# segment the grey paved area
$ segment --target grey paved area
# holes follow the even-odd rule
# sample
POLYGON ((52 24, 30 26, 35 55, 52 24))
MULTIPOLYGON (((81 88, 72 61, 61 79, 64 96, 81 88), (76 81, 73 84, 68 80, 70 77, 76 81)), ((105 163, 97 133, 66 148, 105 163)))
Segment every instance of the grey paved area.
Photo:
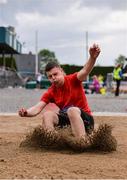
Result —
MULTIPOLYGON (((3 88, 5 89, 0 89, 0 114, 3 113, 15 113, 17 112, 19 108, 24 107, 28 108, 35 104, 39 101, 42 94, 45 90, 40 89, 42 90, 35 89, 31 90, 22 88, 3 88)), ((90 106, 92 111, 96 113, 102 112, 107 113, 113 112, 120 113, 127 113, 126 108, 127 110, 127 94, 121 94, 118 98, 114 97, 114 94, 99 95, 93 94, 95 95, 88 94, 87 96, 88 102, 90 106)))

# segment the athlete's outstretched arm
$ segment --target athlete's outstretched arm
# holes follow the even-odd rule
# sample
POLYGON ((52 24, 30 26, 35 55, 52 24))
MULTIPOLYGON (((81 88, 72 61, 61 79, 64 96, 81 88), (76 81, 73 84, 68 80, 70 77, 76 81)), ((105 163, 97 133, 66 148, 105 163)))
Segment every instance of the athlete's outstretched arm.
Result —
POLYGON ((18 111, 19 116, 24 117, 31 117, 35 116, 41 112, 42 110, 46 105, 47 104, 43 101, 38 102, 36 105, 35 105, 28 109, 22 108, 18 111))
POLYGON ((100 53, 100 49, 98 45, 97 44, 93 44, 93 45, 94 46, 90 47, 89 52, 90 56, 88 60, 84 66, 77 74, 77 78, 81 81, 86 80, 87 76, 91 71, 92 70, 97 58, 100 53))

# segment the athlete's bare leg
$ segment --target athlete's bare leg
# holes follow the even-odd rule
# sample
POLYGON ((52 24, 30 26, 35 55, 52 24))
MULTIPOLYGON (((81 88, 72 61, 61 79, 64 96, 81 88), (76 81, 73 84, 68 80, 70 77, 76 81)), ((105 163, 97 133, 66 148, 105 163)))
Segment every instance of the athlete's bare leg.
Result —
POLYGON ((76 136, 74 137, 81 139, 81 138, 85 138, 85 133, 86 135, 85 130, 84 123, 81 117, 81 112, 79 108, 75 107, 70 107, 67 112, 70 122, 73 134, 76 136))
POLYGON ((52 111, 46 111, 43 113, 42 120, 42 126, 45 130, 52 131, 54 130, 54 126, 58 124, 58 117, 56 113, 52 111))

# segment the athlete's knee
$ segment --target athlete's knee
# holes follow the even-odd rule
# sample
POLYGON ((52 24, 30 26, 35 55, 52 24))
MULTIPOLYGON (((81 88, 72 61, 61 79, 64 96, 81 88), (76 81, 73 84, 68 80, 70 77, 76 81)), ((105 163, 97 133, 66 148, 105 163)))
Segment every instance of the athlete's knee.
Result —
POLYGON ((67 111, 68 117, 72 118, 71 117, 73 118, 76 114, 79 115, 81 114, 80 109, 77 107, 70 107, 67 111))
POLYGON ((57 124, 58 118, 56 113, 52 111, 45 111, 42 116, 42 123, 46 125, 47 124, 52 123, 53 124, 57 124))
POLYGON ((49 117, 52 118, 56 117, 56 113, 51 111, 45 111, 42 116, 44 120, 45 119, 48 119, 49 117))

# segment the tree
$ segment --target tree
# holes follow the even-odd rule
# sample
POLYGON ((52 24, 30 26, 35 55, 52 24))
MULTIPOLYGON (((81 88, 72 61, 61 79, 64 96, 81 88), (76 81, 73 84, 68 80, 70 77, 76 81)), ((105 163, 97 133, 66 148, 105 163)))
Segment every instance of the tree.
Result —
POLYGON ((44 71, 45 67, 48 62, 53 62, 51 61, 59 63, 58 62, 58 61, 55 55, 55 53, 47 49, 42 49, 44 50, 40 50, 39 54, 41 58, 40 67, 41 72, 44 73, 44 71))
POLYGON ((122 55, 121 55, 116 59, 115 60, 115 65, 118 64, 123 64, 124 65, 126 57, 122 55))

